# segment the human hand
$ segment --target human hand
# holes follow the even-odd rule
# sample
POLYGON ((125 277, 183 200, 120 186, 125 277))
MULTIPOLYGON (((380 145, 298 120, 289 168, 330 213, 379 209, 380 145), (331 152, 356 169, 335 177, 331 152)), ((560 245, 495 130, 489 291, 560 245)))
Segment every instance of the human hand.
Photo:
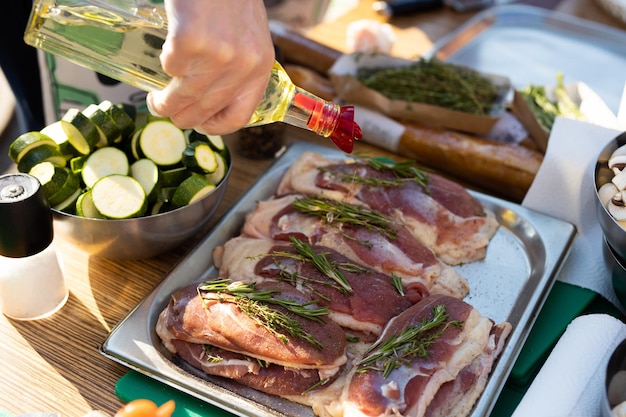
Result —
POLYGON ((168 33, 160 58, 163 69, 172 79, 165 89, 149 93, 147 99, 148 107, 153 114, 168 117, 180 128, 194 128, 204 133, 219 135, 234 132, 247 124, 265 92, 274 60, 274 49, 268 24, 265 6, 262 0, 230 0, 226 2, 218 0, 164 0, 168 21, 168 33))

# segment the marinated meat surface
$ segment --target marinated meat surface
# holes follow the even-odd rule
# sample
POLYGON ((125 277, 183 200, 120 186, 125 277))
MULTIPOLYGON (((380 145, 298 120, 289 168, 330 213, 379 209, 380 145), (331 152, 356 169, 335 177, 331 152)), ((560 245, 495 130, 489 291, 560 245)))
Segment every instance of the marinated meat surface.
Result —
POLYGON ((358 161, 353 163, 333 161, 313 152, 305 152, 286 172, 277 190, 277 196, 296 193, 321 196, 354 204, 363 204, 371 209, 392 217, 401 222, 425 245, 434 251, 439 258, 449 264, 455 265, 474 261, 485 258, 487 245, 497 230, 498 224, 493 214, 461 186, 436 174, 429 173, 424 178, 413 180, 409 177, 400 177, 391 169, 376 169, 368 164, 358 161))
POLYGON ((469 290, 467 282, 458 272, 438 259, 432 251, 421 242, 400 222, 375 213, 378 217, 389 220, 389 224, 378 228, 369 223, 362 224, 343 222, 330 212, 325 212, 323 207, 317 208, 318 214, 310 214, 296 208, 305 204, 310 205, 312 210, 317 199, 299 194, 294 194, 259 202, 254 210, 247 215, 242 231, 247 236, 280 240, 287 240, 292 237, 305 240, 312 244, 328 247, 333 249, 352 260, 366 265, 373 269, 386 274, 395 274, 401 277, 405 284, 420 283, 430 292, 449 295, 459 298, 465 297, 469 290))
MULTIPOLYGON (((168 350, 173 353, 177 352, 173 340, 179 340, 199 344, 207 344, 265 361, 298 369, 323 369, 335 371, 346 362, 346 347, 345 334, 341 327, 330 321, 320 322, 287 314, 299 323, 305 331, 321 344, 321 349, 304 338, 297 338, 287 335, 287 342, 261 325, 232 302, 220 301, 219 296, 207 300, 199 296, 197 284, 193 284, 176 291, 171 297, 171 301, 159 316, 156 331, 168 350)), ((311 302, 311 299, 288 284, 277 282, 264 282, 257 285, 256 290, 278 291, 279 297, 303 303, 311 302)), ((281 306, 274 306, 276 310, 281 310, 281 306)))
MULTIPOLYGON (((335 417, 344 416, 465 416, 470 412, 476 399, 482 391, 494 361, 501 352, 504 342, 510 331, 510 325, 506 323, 496 326, 468 304, 453 297, 433 295, 408 309, 390 321, 380 337, 380 346, 387 346, 390 340, 405 338, 414 342, 396 346, 391 354, 371 363, 362 358, 355 362, 352 376, 338 402, 327 407, 335 417), (407 335, 409 330, 431 323, 434 318, 435 307, 445 306, 446 323, 420 333, 419 338, 409 339, 407 335), (396 364, 390 360, 399 356, 396 364)), ((386 351, 375 343, 372 351, 366 353, 364 357, 386 351)))
POLYGON ((422 286, 411 284, 402 288, 402 294, 396 287, 391 276, 377 272, 356 263, 329 248, 321 246, 310 246, 315 254, 321 257, 345 279, 345 285, 341 284, 319 270, 310 259, 300 257, 294 247, 285 242, 278 242, 267 239, 258 239, 243 237, 235 237, 226 242, 220 254, 221 274, 238 280, 254 282, 264 282, 268 280, 276 280, 287 282, 306 293, 320 305, 329 307, 329 317, 343 327, 363 332, 379 335, 383 327, 390 319, 403 311, 429 294, 422 286))

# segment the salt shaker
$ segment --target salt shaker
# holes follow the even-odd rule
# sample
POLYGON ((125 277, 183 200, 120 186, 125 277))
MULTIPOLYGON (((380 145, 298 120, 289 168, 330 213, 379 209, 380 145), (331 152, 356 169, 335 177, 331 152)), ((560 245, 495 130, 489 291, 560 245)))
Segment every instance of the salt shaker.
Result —
POLYGON ((53 225, 52 214, 47 200, 39 182, 36 178, 27 174, 18 173, 0 176, 0 309, 5 316, 19 320, 34 320, 50 316, 61 308, 65 303, 69 294, 53 243, 53 225))

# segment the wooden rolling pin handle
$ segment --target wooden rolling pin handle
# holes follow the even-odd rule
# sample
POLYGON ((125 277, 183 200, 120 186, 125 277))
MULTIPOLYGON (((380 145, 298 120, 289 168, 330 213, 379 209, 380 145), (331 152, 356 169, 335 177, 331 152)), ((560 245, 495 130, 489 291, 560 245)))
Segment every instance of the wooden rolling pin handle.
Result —
POLYGON ((280 50, 285 61, 291 63, 300 65, 314 70, 321 74, 326 75, 335 62, 342 54, 342 52, 322 44, 307 37, 300 31, 284 23, 276 21, 270 21, 270 29, 274 43, 280 50))

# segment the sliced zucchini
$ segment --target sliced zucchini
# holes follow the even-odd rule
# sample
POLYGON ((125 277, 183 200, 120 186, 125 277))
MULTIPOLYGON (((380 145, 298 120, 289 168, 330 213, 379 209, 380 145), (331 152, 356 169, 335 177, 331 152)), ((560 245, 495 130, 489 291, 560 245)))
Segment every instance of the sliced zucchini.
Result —
POLYGON ((159 193, 158 200, 158 201, 170 203, 172 199, 175 192, 178 187, 162 187, 159 193))
POLYGON ((150 211, 150 215, 155 215, 164 213, 173 209, 170 203, 168 202, 157 200, 152 206, 150 211))
POLYGON ((125 108, 114 104, 108 100, 103 100, 98 106, 106 113, 110 116, 120 130, 121 132, 121 141, 131 136, 135 129, 135 123, 134 119, 125 109, 125 108))
POLYGON ((195 141, 190 143, 189 143, 182 153, 182 164, 192 171, 205 174, 215 172, 218 164, 216 154, 212 147, 207 142, 195 141))
POLYGON ((28 173, 38 179, 47 198, 55 194, 61 190, 65 184, 70 174, 70 170, 65 167, 59 167, 48 161, 42 162, 34 166, 28 173))
POLYGON ((128 175, 130 168, 128 158, 124 152, 117 148, 109 146, 98 149, 88 156, 82 168, 81 173, 82 178, 85 185, 90 188, 101 178, 113 174, 128 175))
POLYGON ((83 155, 84 156, 79 156, 72 158, 69 162, 69 166, 72 171, 77 174, 80 174, 85 163, 88 157, 83 155))
POLYGON ((80 178, 74 173, 70 170, 67 178, 60 190, 53 194, 48 196, 48 200, 51 206, 54 207, 61 204, 66 200, 72 196, 78 189, 80 192, 80 178))
POLYGON ((143 216, 147 209, 147 199, 142 185, 135 179, 129 176, 123 175, 113 174, 102 178, 95 183, 92 188, 92 197, 95 208, 106 218, 115 219, 123 219, 143 216))
POLYGON ((17 164, 26 153, 37 147, 45 145, 57 147, 56 142, 44 133, 34 131, 24 133, 16 138, 9 146, 8 155, 13 162, 17 164))
POLYGON ((141 159, 145 157, 145 156, 139 147, 139 140, 142 130, 142 128, 138 128, 131 136, 130 143, 129 142, 130 154, 136 160, 141 159))
POLYGON ((218 135, 206 135, 198 132, 194 130, 189 130, 187 135, 190 142, 197 141, 201 141, 209 143, 210 145, 215 151, 220 153, 224 151, 226 148, 224 141, 222 137, 218 135))
POLYGON ((228 164, 225 157, 221 154, 216 154, 217 164, 217 169, 212 173, 207 174, 207 178, 214 184, 217 185, 223 180, 226 175, 228 168, 228 164))
POLYGON ((161 176, 161 172, 156 164, 152 160, 145 158, 135 161, 130 167, 131 176, 137 180, 143 187, 149 203, 153 202, 157 199, 161 186, 162 181, 161 176))
POLYGON ((192 175, 181 183, 176 189, 173 196, 172 195, 171 203, 174 208, 179 208, 195 202, 212 192, 216 187, 206 176, 196 173, 192 173, 192 175))
POLYGON ((59 120, 44 127, 40 132, 53 139, 53 140, 57 145, 62 155, 68 160, 75 156, 78 156, 78 154, 69 141, 69 135, 76 131, 70 128, 71 125, 67 121, 59 120))
POLYGON ((113 120, 111 116, 95 104, 91 104, 81 112, 90 119, 94 123, 99 134, 99 140, 95 147, 102 147, 121 142, 121 130, 113 120))
POLYGON ((79 188, 66 199, 62 201, 62 202, 52 207, 55 209, 67 213, 72 214, 76 214, 76 202, 83 191, 79 188))
POLYGON ((163 170, 162 173, 163 187, 176 187, 191 175, 192 171, 189 170, 185 167, 181 167, 177 168, 173 168, 168 170, 163 170))
POLYGON ((99 133, 95 124, 77 108, 70 108, 60 120, 70 123, 63 126, 68 136, 68 139, 73 148, 81 155, 88 155, 96 146, 100 139, 99 133))
POLYGON ((170 166, 180 163, 182 157, 182 153, 187 146, 187 140, 183 131, 168 120, 154 120, 145 125, 141 131, 139 138, 139 148, 141 153, 161 167, 170 166))
POLYGON ((40 146, 31 149, 21 156, 19 164, 17 164, 18 172, 27 173, 36 165, 42 162, 50 162, 57 166, 65 166, 67 162, 65 158, 61 153, 58 147, 54 145, 47 144, 40 146))
POLYGON ((93 202, 92 190, 87 190, 81 194, 78 198, 76 202, 76 214, 81 217, 94 218, 104 219, 105 217, 98 211, 93 202))

